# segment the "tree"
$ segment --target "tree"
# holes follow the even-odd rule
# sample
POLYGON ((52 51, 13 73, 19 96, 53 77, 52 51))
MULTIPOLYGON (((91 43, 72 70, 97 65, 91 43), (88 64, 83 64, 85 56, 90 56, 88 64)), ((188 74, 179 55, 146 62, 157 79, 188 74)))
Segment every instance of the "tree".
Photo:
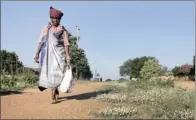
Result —
POLYGON ((91 73, 90 67, 88 62, 88 58, 87 60, 84 50, 80 48, 78 48, 77 41, 76 37, 72 36, 69 32, 70 51, 70 55, 71 61, 70 61, 72 66, 73 74, 74 78, 78 79, 81 78, 79 79, 84 79, 91 80, 89 79, 93 77, 92 71, 91 73))
POLYGON ((132 60, 130 66, 130 80, 132 78, 136 78, 141 77, 140 74, 140 72, 142 68, 143 67, 145 62, 150 59, 154 59, 155 61, 155 57, 151 57, 141 56, 143 57, 138 57, 132 60))
POLYGON ((24 67, 22 62, 20 61, 19 60, 19 59, 15 52, 9 52, 5 50, 0 50, 1 64, 1 72, 5 72, 9 74, 15 74, 17 71, 19 69, 23 67, 24 67))
POLYGON ((172 70, 172 72, 175 77, 178 76, 182 75, 183 74, 179 71, 180 67, 179 66, 175 66, 172 70))
POLYGON ((83 70, 81 78, 83 79, 90 80, 93 76, 92 72, 90 70, 90 66, 88 65, 86 65, 83 70))
POLYGON ((144 65, 141 70, 140 72, 141 78, 146 79, 150 79, 152 77, 157 77, 162 74, 163 69, 162 68, 162 67, 157 60, 153 59, 151 59, 147 60, 144 64, 144 65))
POLYGON ((138 57, 132 60, 133 59, 130 59, 124 62, 122 66, 119 67, 119 71, 121 76, 128 76, 131 78, 129 79, 136 78, 140 77, 140 73, 141 69, 143 66, 145 61, 147 61, 149 59, 155 59, 155 57, 151 57, 143 56, 142 57, 138 57))
POLYGON ((179 69, 179 72, 183 74, 185 78, 186 81, 186 77, 190 74, 190 72, 193 67, 192 65, 184 64, 186 65, 182 65, 179 69))
POLYGON ((189 75, 194 75, 194 69, 193 71, 194 67, 194 66, 188 64, 184 64, 186 65, 176 66, 172 69, 172 71, 175 77, 177 76, 180 77, 184 76, 186 81, 186 77, 189 75))
POLYGON ((133 60, 130 59, 126 61, 125 61, 122 66, 119 67, 120 74, 122 77, 129 76, 130 76, 131 71, 130 70, 131 66, 129 65, 131 65, 131 61, 133 60))

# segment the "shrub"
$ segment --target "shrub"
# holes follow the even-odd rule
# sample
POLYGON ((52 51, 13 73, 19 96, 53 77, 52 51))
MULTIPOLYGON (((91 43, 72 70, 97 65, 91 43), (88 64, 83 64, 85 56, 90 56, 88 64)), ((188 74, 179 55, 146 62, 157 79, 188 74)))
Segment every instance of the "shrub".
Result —
POLYGON ((150 79, 149 78, 149 83, 155 86, 164 87, 174 87, 174 78, 172 77, 154 77, 150 79))
POLYGON ((2 89, 7 90, 20 90, 24 88, 29 87, 35 86, 38 80, 38 76, 37 76, 33 74, 27 74, 25 75, 11 75, 13 76, 7 75, 2 75, 1 77, 1 81, 2 89))
POLYGON ((162 75, 162 70, 163 72, 162 67, 158 62, 159 61, 152 59, 150 59, 148 60, 144 63, 144 65, 141 70, 140 72, 141 78, 148 80, 149 79, 152 77, 156 77, 160 75, 161 73, 162 75))
POLYGON ((1 85, 2 89, 11 89, 17 84, 15 83, 19 80, 17 78, 13 76, 3 75, 1 77, 1 83, 2 87, 1 85))
POLYGON ((137 91, 138 89, 143 90, 149 90, 157 86, 158 87, 162 88, 166 87, 170 88, 168 87, 174 87, 174 79, 171 79, 170 77, 163 79, 155 77, 152 77, 152 78, 148 80, 144 79, 138 79, 135 81, 131 80, 133 81, 128 81, 127 85, 127 89, 131 92, 137 91))
POLYGON ((31 85, 35 85, 38 81, 38 76, 34 75, 25 75, 24 77, 24 81, 29 84, 31 85))

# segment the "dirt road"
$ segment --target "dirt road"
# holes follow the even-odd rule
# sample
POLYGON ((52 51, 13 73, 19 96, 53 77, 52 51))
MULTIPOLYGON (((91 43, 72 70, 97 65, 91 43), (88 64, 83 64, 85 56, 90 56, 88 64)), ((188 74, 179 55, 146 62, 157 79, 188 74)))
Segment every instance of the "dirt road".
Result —
POLYGON ((95 96, 100 93, 94 91, 104 86, 106 83, 97 82, 93 82, 91 83, 83 83, 75 85, 75 88, 73 93, 66 93, 68 94, 61 93, 60 96, 61 98, 59 103, 55 104, 51 104, 50 93, 51 95, 50 90, 48 90, 41 92, 37 89, 25 89, 22 94, 18 94, 3 96, 1 98, 1 118, 4 119, 23 119, 50 118, 56 118, 77 119, 78 118, 89 119, 94 117, 90 113, 100 110, 98 109, 103 109, 106 105, 106 103, 100 101, 89 99, 90 98, 95 96))

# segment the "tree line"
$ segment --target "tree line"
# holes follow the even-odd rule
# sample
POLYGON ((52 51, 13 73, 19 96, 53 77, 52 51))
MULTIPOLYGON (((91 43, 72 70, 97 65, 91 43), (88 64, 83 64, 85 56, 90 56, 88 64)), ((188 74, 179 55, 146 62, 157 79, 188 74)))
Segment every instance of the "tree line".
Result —
POLYGON ((179 66, 175 66, 170 72, 166 66, 162 66, 159 62, 155 57, 147 56, 143 56, 141 57, 137 57, 133 59, 129 59, 124 62, 119 68, 120 75, 129 79, 136 78, 142 78, 142 76, 149 76, 148 74, 152 75, 153 76, 157 76, 172 75, 176 77, 183 77, 192 76, 192 78, 195 74, 195 56, 193 56, 193 65, 186 64, 179 66))
POLYGON ((195 75, 195 56, 193 56, 193 65, 187 64, 186 64, 179 66, 175 66, 172 70, 174 76, 177 77, 181 77, 185 76, 185 77, 189 76, 194 77, 195 75))
MULTIPOLYGON (((83 49, 79 48, 78 47, 77 42, 77 38, 73 36, 69 33, 70 51, 70 55, 73 75, 74 78, 79 79, 89 80, 91 79, 93 75, 90 69, 90 64, 89 66, 88 60, 83 49)), ((15 52, 11 52, 6 50, 0 50, 1 64, 1 73, 8 74, 16 74, 20 73, 25 70, 33 71, 36 73, 35 69, 26 67, 23 65, 22 61, 20 61, 18 56, 15 52)))

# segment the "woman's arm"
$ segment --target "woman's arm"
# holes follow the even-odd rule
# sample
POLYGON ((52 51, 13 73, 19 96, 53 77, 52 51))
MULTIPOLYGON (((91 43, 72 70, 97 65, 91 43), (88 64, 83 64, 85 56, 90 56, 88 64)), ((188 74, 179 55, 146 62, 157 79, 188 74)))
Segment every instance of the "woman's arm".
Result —
POLYGON ((41 49, 41 47, 42 43, 41 45, 42 39, 42 38, 44 35, 47 29, 47 28, 48 27, 44 26, 41 31, 40 37, 39 37, 37 50, 35 55, 34 59, 38 64, 39 60, 39 56, 41 49))
POLYGON ((36 55, 39 55, 41 50, 41 42, 39 42, 38 45, 36 55))
POLYGON ((66 57, 66 61, 69 69, 70 65, 70 60, 69 47, 69 42, 68 38, 69 40, 67 31, 64 31, 63 35, 64 45, 66 57))

